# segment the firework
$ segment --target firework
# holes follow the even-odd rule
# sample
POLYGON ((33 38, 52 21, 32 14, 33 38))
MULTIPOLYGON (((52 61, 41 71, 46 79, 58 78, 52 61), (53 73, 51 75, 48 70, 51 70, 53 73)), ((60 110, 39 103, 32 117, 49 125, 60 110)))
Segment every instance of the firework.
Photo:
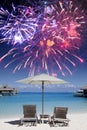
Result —
MULTIPOLYGON (((28 24, 27 25, 27 27, 28 28, 24 30, 24 34, 28 33, 26 34, 28 35, 21 35, 23 36, 22 40, 18 40, 20 39, 14 40, 12 39, 11 43, 17 43, 18 41, 22 41, 19 43, 25 43, 24 45, 19 48, 14 46, 15 47, 8 51, 8 53, 3 56, 0 60, 2 60, 10 56, 12 56, 13 60, 6 64, 5 68, 12 64, 15 64, 16 66, 14 70, 14 72, 21 69, 22 68, 28 68, 29 70, 30 75, 36 73, 44 72, 49 73, 60 73, 60 71, 64 77, 67 71, 71 74, 72 74, 71 68, 76 66, 77 61, 84 62, 84 60, 77 55, 80 49, 81 45, 81 33, 79 33, 83 31, 82 25, 85 24, 84 18, 83 11, 80 12, 79 7, 75 7, 77 6, 71 1, 67 1, 67 3, 59 1, 56 0, 56 3, 50 2, 52 3, 46 3, 39 9, 43 9, 45 10, 41 11, 40 16, 39 18, 35 18, 36 15, 31 18, 29 17, 30 14, 30 16, 34 13, 29 14, 29 9, 27 7, 27 11, 23 9, 21 13, 22 17, 20 17, 20 23, 22 23, 20 27, 23 26, 22 20, 25 18, 25 22, 24 25, 28 24), (33 27, 30 21, 30 19, 33 19, 33 27), (33 30, 27 33, 27 29, 33 30), (36 20, 38 20, 38 25, 36 24, 37 22, 36 20), (30 39, 32 39, 31 41, 30 43, 30 39), (23 41, 27 41, 26 43, 23 41), (58 72, 55 71, 58 70, 58 72)), ((19 21, 19 15, 16 15, 16 21, 18 25, 17 18, 19 21)), ((5 31, 1 31, 8 34, 9 34, 9 30, 5 31)), ((12 19, 10 16, 10 20, 14 21, 13 16, 13 12, 12 15, 12 19)), ((22 30, 20 28, 20 33, 22 34, 22 30)), ((5 38, 8 35, 4 34, 5 38)), ((11 25, 10 27, 12 28, 9 28, 13 30, 11 25)), ((5 29, 7 28, 4 25, 5 29)), ((17 31, 16 34, 17 36, 17 31)))
POLYGON ((33 8, 24 6, 20 6, 14 7, 14 5, 12 5, 13 9, 14 10, 10 13, 9 11, 5 10, 2 8, 0 8, 0 30, 2 37, 2 39, 0 39, 1 42, 8 41, 8 43, 10 43, 14 45, 18 43, 21 44, 26 41, 28 41, 32 40, 36 31, 38 20, 38 16, 36 16, 35 11, 34 13, 33 8))
POLYGON ((62 75, 65 75, 64 70, 65 69, 71 74, 72 74, 71 69, 70 71, 71 65, 75 67, 76 65, 76 59, 80 61, 81 62, 83 62, 83 59, 79 57, 76 53, 79 52, 81 45, 81 35, 80 33, 82 30, 81 26, 82 27, 84 23, 85 24, 84 18, 84 14, 82 10, 82 12, 80 12, 78 7, 76 7, 74 6, 72 1, 67 2, 67 4, 63 2, 59 1, 57 1, 56 4, 54 3, 45 6, 44 13, 44 25, 43 23, 41 32, 42 36, 40 41, 39 44, 45 49, 42 49, 42 52, 44 52, 40 54, 44 55, 42 57, 42 64, 46 70, 49 70, 49 66, 48 61, 51 62, 49 61, 55 62, 50 64, 52 65, 53 64, 54 66, 54 68, 57 64, 58 70, 61 71, 62 75), (56 64, 55 66, 54 64, 56 64))

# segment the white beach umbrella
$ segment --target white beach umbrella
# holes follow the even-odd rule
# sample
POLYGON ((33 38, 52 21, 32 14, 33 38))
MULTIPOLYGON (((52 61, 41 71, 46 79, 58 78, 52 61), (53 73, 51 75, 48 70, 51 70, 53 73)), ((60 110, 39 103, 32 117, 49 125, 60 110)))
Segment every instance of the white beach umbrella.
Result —
POLYGON ((30 77, 20 80, 19 80, 16 82, 27 84, 41 84, 42 86, 41 85, 42 89, 42 115, 44 115, 44 84, 64 84, 69 83, 63 80, 49 75, 45 74, 41 74, 39 75, 35 75, 37 76, 30 77))

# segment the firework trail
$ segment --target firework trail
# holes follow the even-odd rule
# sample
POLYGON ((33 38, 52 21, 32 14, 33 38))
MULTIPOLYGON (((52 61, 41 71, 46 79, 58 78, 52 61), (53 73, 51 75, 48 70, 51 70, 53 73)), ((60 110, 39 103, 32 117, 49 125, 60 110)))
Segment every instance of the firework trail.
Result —
MULTIPOLYGON (((56 3, 46 3, 43 5, 44 9, 43 13, 41 13, 39 18, 34 17, 34 25, 33 28, 30 24, 29 14, 28 16, 23 13, 24 9, 22 11, 22 17, 20 17, 20 19, 25 17, 25 23, 27 24, 28 28, 32 30, 25 35, 25 39, 23 34, 22 36, 24 40, 15 40, 9 41, 13 43, 15 47, 8 51, 9 52, 0 58, 1 61, 6 58, 10 56, 12 56, 13 60, 12 60, 5 65, 5 68, 12 64, 15 64, 16 66, 14 70, 14 72, 21 69, 22 68, 28 68, 29 70, 30 75, 42 72, 51 73, 60 73, 64 76, 66 75, 67 71, 71 74, 72 74, 71 68, 76 66, 76 61, 84 62, 82 58, 81 58, 77 55, 80 49, 81 45, 81 33, 83 30, 82 26, 85 24, 85 21, 84 12, 79 10, 81 9, 75 5, 76 4, 71 1, 67 1, 67 3, 59 1, 56 1, 56 3), (15 46, 16 42, 23 43, 24 42, 24 43, 21 47, 15 46), (31 40, 30 37, 29 37, 31 34, 31 40), (35 22, 36 20, 39 22, 35 22), (27 41, 28 42, 25 42, 23 41, 27 41), (58 70, 58 72, 55 71, 58 70)), ((1 27, 2 32, 9 34, 10 33, 8 30, 4 31, 1 27)), ((16 17, 16 23, 19 18, 17 15, 16 17)), ((25 28, 24 33, 26 34, 27 30, 25 28)), ((23 27, 23 22, 21 22, 21 26, 23 27)), ((21 34, 22 34, 22 30, 20 29, 19 29, 21 34)), ((14 17, 10 18, 14 21, 14 17)), ((7 35, 5 33, 5 39, 7 35)), ((12 25, 11 28, 9 29, 12 29, 12 25)))

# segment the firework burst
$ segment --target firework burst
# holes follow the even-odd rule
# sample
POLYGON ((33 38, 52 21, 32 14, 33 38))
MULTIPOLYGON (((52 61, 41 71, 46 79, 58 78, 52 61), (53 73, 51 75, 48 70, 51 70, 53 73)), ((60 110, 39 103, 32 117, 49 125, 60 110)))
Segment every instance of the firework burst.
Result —
POLYGON ((44 60, 42 61, 45 69, 49 68, 48 65, 48 61, 50 61, 55 62, 50 64, 52 65, 56 64, 63 75, 65 75, 64 70, 65 68, 71 75, 72 73, 70 69, 71 65, 75 67, 76 65, 75 60, 76 62, 76 59, 80 61, 81 62, 83 62, 83 59, 79 57, 79 56, 75 54, 80 50, 81 44, 81 35, 80 33, 82 30, 81 26, 82 27, 84 23, 85 24, 84 18, 84 14, 82 10, 82 12, 79 12, 79 8, 74 6, 72 1, 69 1, 66 6, 66 4, 60 1, 59 1, 55 4, 53 4, 53 3, 46 6, 45 5, 44 14, 44 23, 42 26, 42 31, 41 29, 42 35, 40 42, 41 47, 42 46, 46 46, 45 49, 41 49, 44 50, 43 58, 44 60))
POLYGON ((33 10, 33 8, 32 7, 20 6, 14 7, 14 5, 12 5, 13 9, 13 11, 11 13, 6 10, 5 10, 2 8, 0 8, 0 30, 2 37, 2 39, 0 39, 1 42, 8 41, 8 43, 10 43, 14 45, 18 43, 21 44, 26 41, 28 41, 32 40, 36 31, 37 26, 38 22, 38 17, 33 10))

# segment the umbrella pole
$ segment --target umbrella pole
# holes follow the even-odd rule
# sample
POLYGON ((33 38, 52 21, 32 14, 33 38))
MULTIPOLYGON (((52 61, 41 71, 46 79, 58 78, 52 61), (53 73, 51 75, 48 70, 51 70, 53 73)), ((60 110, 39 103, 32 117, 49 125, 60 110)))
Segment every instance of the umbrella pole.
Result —
POLYGON ((44 115, 44 81, 42 81, 42 115, 44 115))

